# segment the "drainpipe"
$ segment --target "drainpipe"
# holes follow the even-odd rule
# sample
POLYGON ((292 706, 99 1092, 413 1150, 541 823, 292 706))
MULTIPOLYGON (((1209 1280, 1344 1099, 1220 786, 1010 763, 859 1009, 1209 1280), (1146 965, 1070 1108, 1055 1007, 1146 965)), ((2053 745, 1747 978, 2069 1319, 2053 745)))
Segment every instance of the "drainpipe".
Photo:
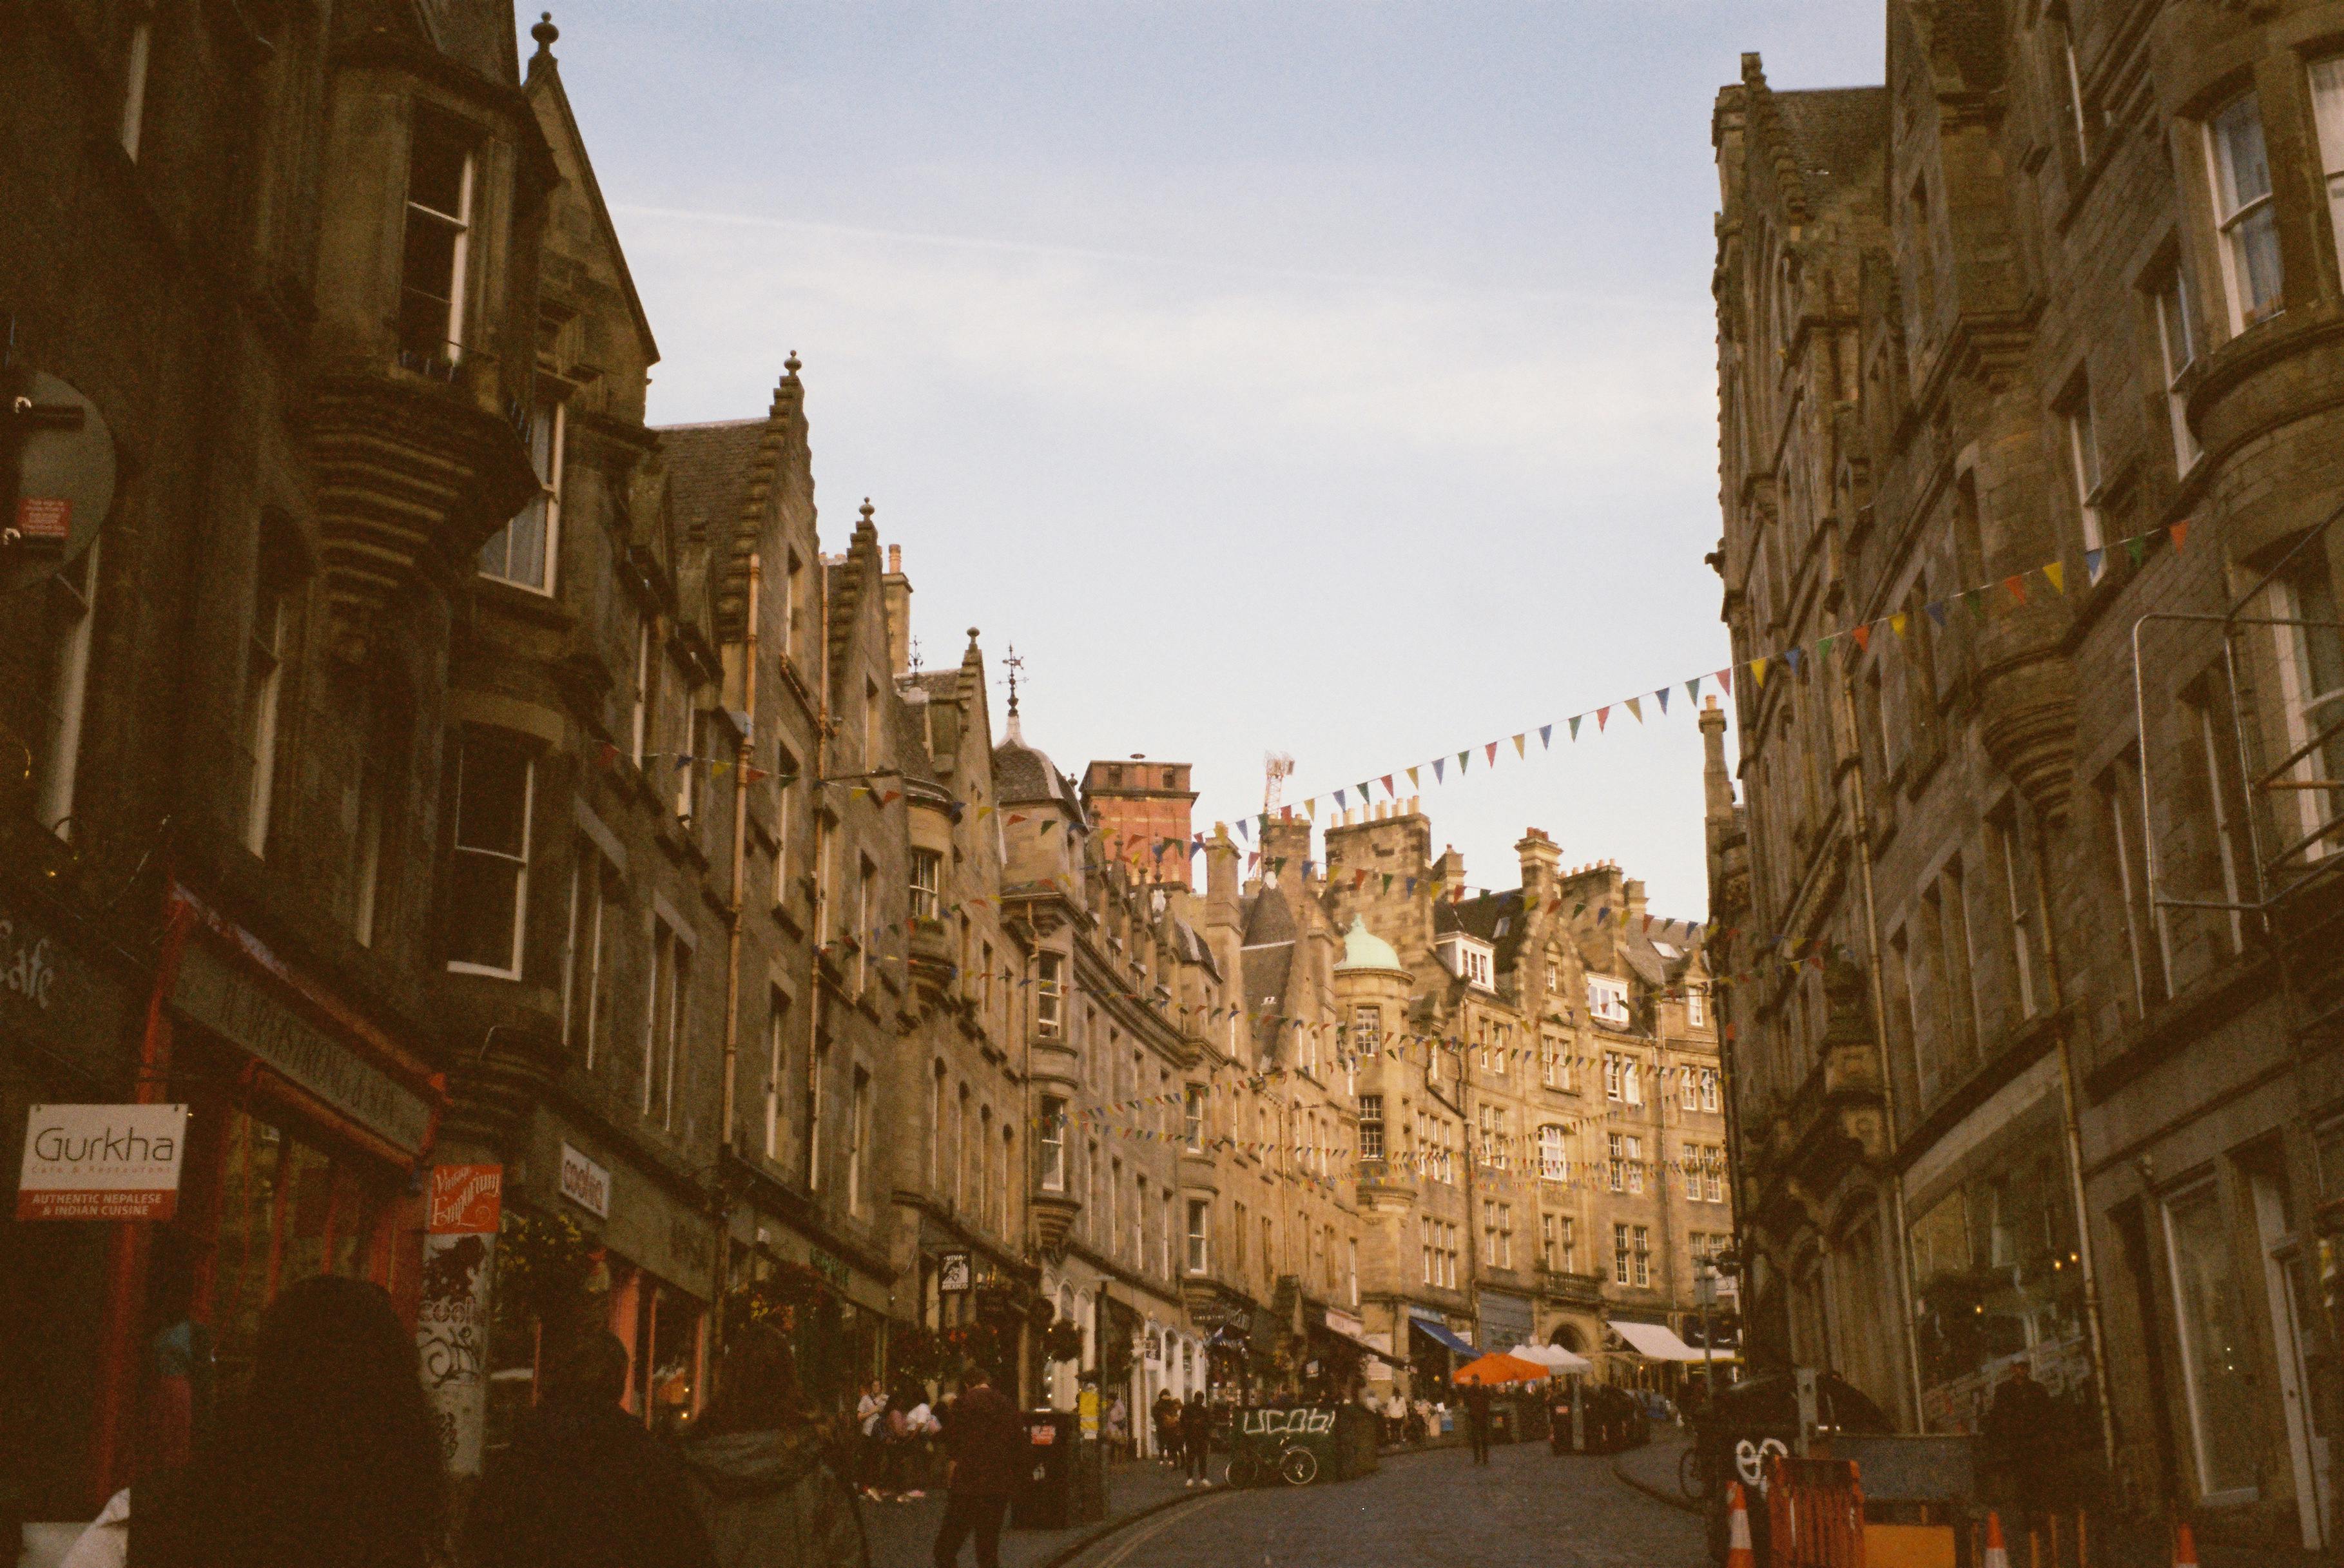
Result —
MULTIPOLYGON (((2063 1019, 2057 1025, 2056 1047, 2059 1058, 2063 1138, 2077 1237, 2077 1259, 2083 1280, 2085 1315, 2104 1461, 2112 1478, 2117 1467, 2117 1442, 2106 1370, 2106 1351, 2095 1250, 2085 1192, 2078 1107, 2072 1053, 2072 1030, 2063 1019)), ((2054 1019, 2064 1010, 2064 987, 2041 868, 2048 864, 2046 831, 2036 835, 2036 911, 2042 940, 2048 999, 2054 1019)))
MULTIPOLYGON (((1859 749, 1849 760, 1848 775, 1852 823, 1857 847, 1868 944, 1867 967, 1889 1156, 1888 1187, 1894 1239, 1889 1252, 1894 1268, 1908 1389, 1915 1431, 1926 1432, 1904 1179, 1897 1158, 1901 1141, 1901 1127, 1893 1067, 1888 1051, 1889 1034, 1863 759, 1859 749)), ((1834 690, 1841 707, 1842 734, 1856 734, 1848 684, 1844 680, 1834 690)))

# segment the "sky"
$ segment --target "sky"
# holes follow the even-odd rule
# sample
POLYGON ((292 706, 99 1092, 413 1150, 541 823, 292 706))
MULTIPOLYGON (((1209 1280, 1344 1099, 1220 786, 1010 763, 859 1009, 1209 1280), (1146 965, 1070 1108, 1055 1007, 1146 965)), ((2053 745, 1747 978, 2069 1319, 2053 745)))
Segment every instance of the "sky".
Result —
POLYGON ((955 664, 976 626, 1004 711, 1003 655, 1021 657, 1024 734, 1066 771, 1134 754, 1194 764, 1199 829, 1261 810, 1265 754, 1293 756, 1288 803, 1371 785, 1417 794, 1474 886, 1513 886, 1522 830, 1546 830, 1569 865, 1611 858, 1646 880, 1656 914, 1704 916, 1700 745, 1682 683, 1726 662, 1717 579, 1702 559, 1718 541, 1711 106, 1754 49, 1776 88, 1856 86, 1882 77, 1882 0, 1581 0, 1308 4, 1297 0, 598 1, 557 13, 556 56, 662 352, 650 400, 655 424, 762 416, 789 353, 802 357, 824 549, 841 549, 866 495, 914 584, 913 629, 927 664, 955 664), (1642 693, 1642 723, 1616 705, 1600 731, 1591 710, 1642 693))

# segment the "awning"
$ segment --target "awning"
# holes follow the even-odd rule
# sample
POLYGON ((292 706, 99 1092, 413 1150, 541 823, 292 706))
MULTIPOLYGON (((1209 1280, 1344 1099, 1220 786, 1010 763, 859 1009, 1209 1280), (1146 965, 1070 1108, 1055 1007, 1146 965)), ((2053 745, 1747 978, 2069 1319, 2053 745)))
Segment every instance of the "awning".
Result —
POLYGON ((1364 1354, 1380 1359, 1389 1359, 1389 1352, 1379 1350, 1375 1346, 1334 1326, 1321 1315, 1310 1325, 1313 1329, 1335 1340, 1349 1345, 1364 1354))
POLYGON ((1444 1325, 1430 1321, 1420 1318, 1411 1317, 1409 1320, 1412 1327, 1450 1351, 1471 1356, 1479 1353, 1474 1347, 1460 1338, 1444 1325))
POLYGON ((1543 1366, 1553 1371, 1571 1373, 1588 1373, 1593 1371, 1593 1362, 1561 1346, 1534 1344, 1517 1347, 1508 1353, 1518 1359, 1543 1366))
POLYGON ((1671 1330, 1663 1325, 1614 1320, 1607 1326, 1639 1354, 1652 1361, 1698 1363, 1705 1360, 1723 1361, 1730 1358, 1711 1353, 1687 1345, 1671 1330))

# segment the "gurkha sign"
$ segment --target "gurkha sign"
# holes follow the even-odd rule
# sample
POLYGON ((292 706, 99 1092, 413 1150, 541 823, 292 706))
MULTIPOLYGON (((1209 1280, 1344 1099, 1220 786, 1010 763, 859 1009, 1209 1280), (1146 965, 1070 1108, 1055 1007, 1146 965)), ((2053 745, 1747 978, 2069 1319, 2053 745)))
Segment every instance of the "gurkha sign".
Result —
POLYGON ((48 1219, 167 1220, 175 1215, 188 1108, 184 1105, 36 1105, 30 1108, 15 1215, 19 1221, 48 1219))

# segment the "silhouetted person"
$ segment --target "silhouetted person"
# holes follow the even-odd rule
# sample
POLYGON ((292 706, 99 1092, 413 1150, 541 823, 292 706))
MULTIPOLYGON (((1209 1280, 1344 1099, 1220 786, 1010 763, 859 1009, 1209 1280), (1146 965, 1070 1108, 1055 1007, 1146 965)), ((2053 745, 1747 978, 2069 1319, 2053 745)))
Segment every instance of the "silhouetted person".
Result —
POLYGON ((2029 1366, 2024 1361, 2015 1363, 1997 1390, 1981 1429, 1982 1446, 1999 1492, 2015 1507, 2027 1515, 2041 1512, 2056 1493, 2055 1480, 2060 1459, 2060 1421, 2058 1410, 2049 1391, 2033 1379, 2029 1366))
POLYGON ((1464 1389, 1462 1396, 1467 1410, 1469 1434, 1475 1464, 1489 1463, 1491 1420, 1491 1394, 1486 1384, 1471 1383, 1464 1389))
POLYGON ((1026 1437, 1015 1406, 992 1385, 990 1374, 981 1367, 969 1371, 945 1432, 948 1456, 948 1497, 945 1513, 934 1543, 933 1559, 939 1568, 956 1568, 963 1543, 974 1534, 976 1568, 999 1568, 998 1543, 1003 1520, 1026 1455, 1026 1437))
POLYGON ((1185 1486, 1210 1485, 1208 1471, 1212 1420, 1211 1410, 1203 1391, 1193 1391, 1181 1412, 1179 1421, 1180 1439, 1186 1463, 1185 1486))
POLYGON ((790 1345, 781 1330, 770 1323, 753 1323, 735 1333, 719 1371, 713 1400, 682 1452, 698 1509, 720 1568, 868 1568, 868 1549, 853 1494, 827 1461, 824 1442, 803 1401, 790 1345))
POLYGON ((465 1522, 465 1558, 475 1568, 714 1568, 715 1559, 692 1499, 686 1470, 673 1450, 647 1431, 642 1420, 621 1408, 630 1367, 626 1345, 613 1334, 600 1330, 577 1337, 546 1369, 542 1400, 520 1422, 510 1448, 491 1459, 465 1522))
POLYGON ((433 1419, 421 1386, 413 1339, 380 1287, 327 1275, 305 1280, 285 1290, 264 1315, 258 1333, 251 1382, 241 1408, 212 1448, 185 1469, 162 1473, 117 1494, 65 1558, 62 1568, 116 1568, 126 1561, 171 1568, 415 1568, 440 1561, 447 1524, 446 1489, 433 1419))

